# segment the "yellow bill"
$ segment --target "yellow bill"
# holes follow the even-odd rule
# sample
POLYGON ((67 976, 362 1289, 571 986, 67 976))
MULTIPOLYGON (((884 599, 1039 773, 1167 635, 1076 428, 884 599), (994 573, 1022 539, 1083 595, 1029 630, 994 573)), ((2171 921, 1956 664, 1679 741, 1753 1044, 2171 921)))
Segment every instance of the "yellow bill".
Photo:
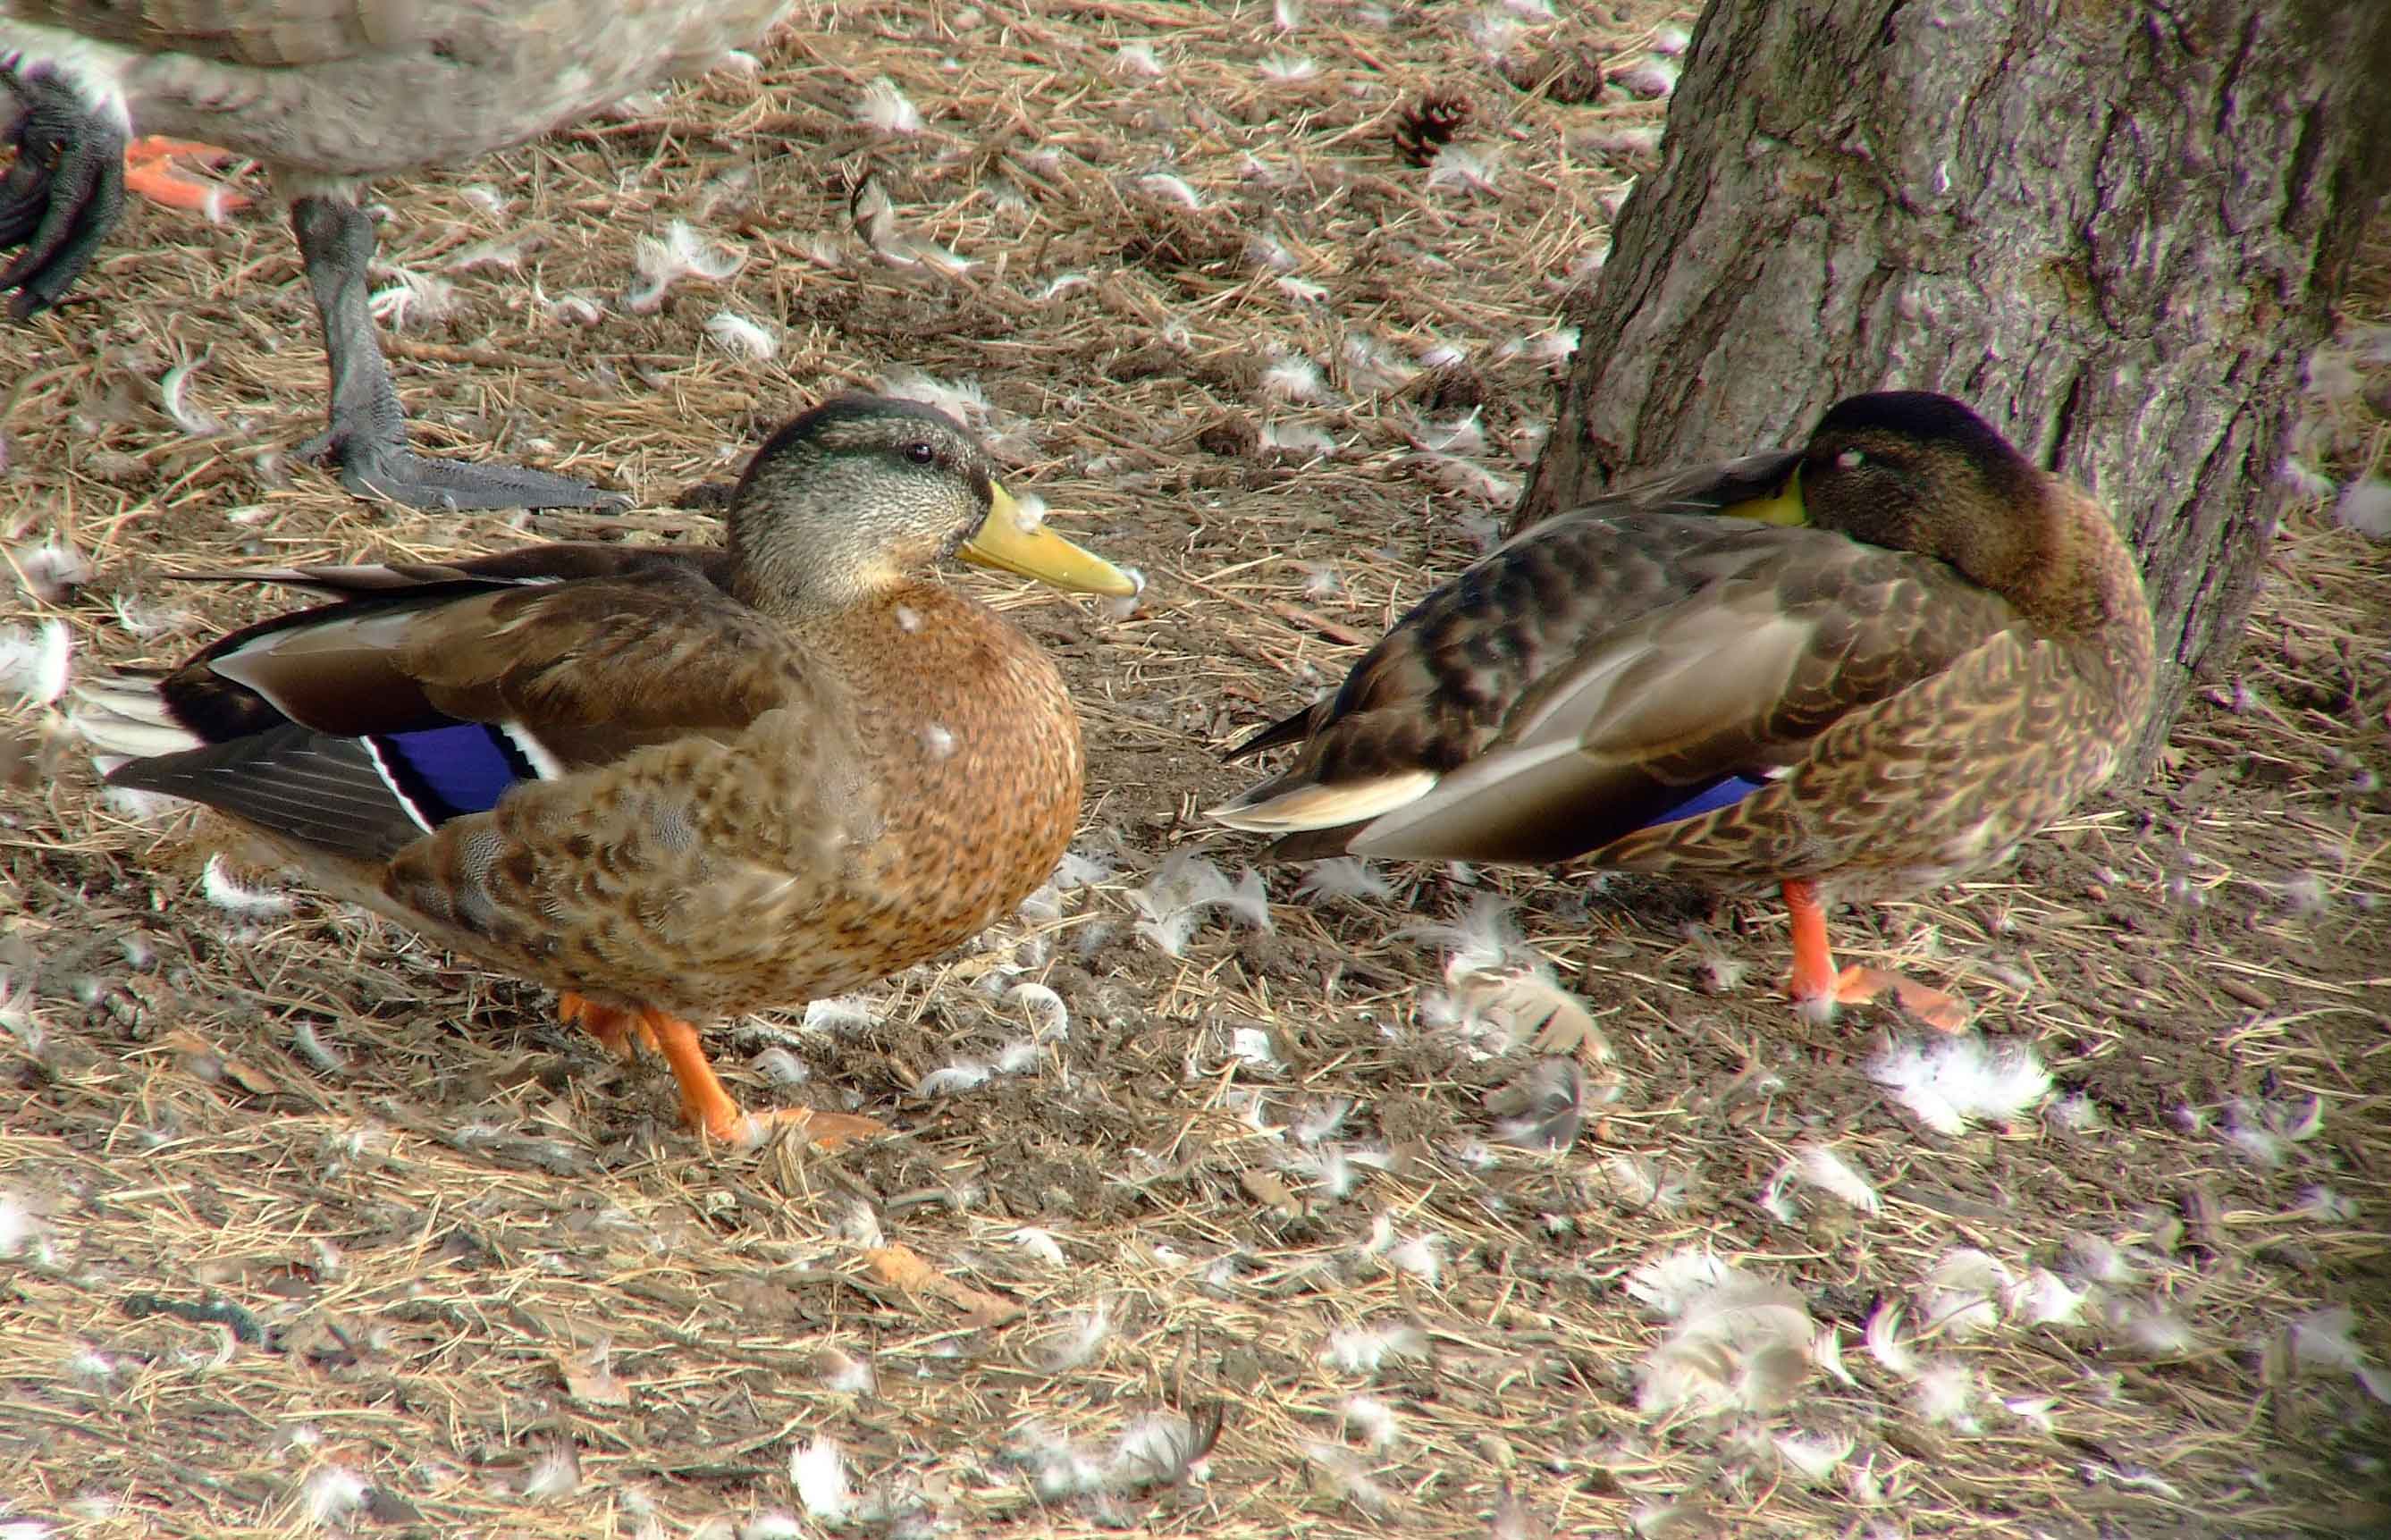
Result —
POLYGON ((1784 526, 1799 526, 1809 523, 1800 485, 1800 467, 1798 463, 1784 484, 1770 496, 1725 505, 1718 510, 1719 513, 1784 526))
POLYGON ((1126 598, 1139 593, 1142 585, 1131 575, 1046 528, 1029 523, 1016 500, 1000 485, 994 485, 990 509, 979 530, 961 546, 957 554, 969 563, 1028 577, 1064 590, 1126 598))

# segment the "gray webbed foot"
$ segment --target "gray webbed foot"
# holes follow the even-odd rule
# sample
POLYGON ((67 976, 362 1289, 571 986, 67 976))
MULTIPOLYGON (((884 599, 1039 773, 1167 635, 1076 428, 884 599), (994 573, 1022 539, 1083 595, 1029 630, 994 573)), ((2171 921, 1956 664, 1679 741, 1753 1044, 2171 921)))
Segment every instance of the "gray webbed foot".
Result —
POLYGON ((0 291, 16 291, 9 310, 20 319, 54 304, 75 281, 118 221, 123 209, 126 132, 110 114, 86 100, 66 77, 48 66, 18 61, 0 73, 0 87, 16 99, 18 112, 6 134, 17 158, 0 182, 0 249, 22 248, 0 276, 0 291))

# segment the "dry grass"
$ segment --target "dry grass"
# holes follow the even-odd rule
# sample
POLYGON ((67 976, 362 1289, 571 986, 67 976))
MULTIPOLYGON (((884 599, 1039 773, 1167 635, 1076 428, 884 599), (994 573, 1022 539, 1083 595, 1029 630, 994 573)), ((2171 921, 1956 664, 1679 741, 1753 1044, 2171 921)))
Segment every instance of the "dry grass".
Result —
MULTIPOLYGON (((854 1153, 703 1154, 673 1124, 669 1085, 553 1024, 546 999, 295 891, 253 912, 210 902, 194 849, 103 802, 42 713, 23 710, 7 818, 0 1199, 0 1510, 79 1534, 790 1534, 814 1533, 792 1451, 834 1440, 864 1533, 1485 1534, 1507 1514, 1570 1534, 2262 1535, 2384 1524, 2385 1417, 2309 1313, 2353 1306, 2357 1345, 2391 1367, 2385 1232, 2391 1203, 2386 550, 2307 511, 2287 526, 2244 659, 2186 719, 2160 780, 2075 816, 2010 872, 1838 927, 1855 955, 1956 979, 1997 1041, 2034 1046, 2058 1094, 2010 1127, 1932 1133, 1866 1078, 1884 1021, 1804 1028, 1772 997, 1783 919, 1651 885, 1397 868, 1389 896, 1312 899, 1273 873, 1269 931, 1216 910, 1174 957, 1139 930, 1135 896, 1171 849, 1196 841, 1234 876, 1245 854, 1190 816, 1241 783, 1214 749, 1314 689, 1492 530, 1548 415, 1552 330, 1662 107, 1619 91, 1570 104, 1603 66, 1641 63, 1661 7, 1582 7, 1564 21, 1461 7, 1294 14, 1093 0, 1033 7, 814 7, 750 77, 724 74, 451 177, 386 187, 385 261, 454 284, 455 312, 400 330, 394 349, 422 439, 530 456, 638 492, 631 515, 424 519, 356 503, 275 451, 315 430, 322 368, 288 234, 265 215, 211 229, 141 212, 72 308, 5 335, 7 543, 69 542, 97 576, 57 601, 14 594, 11 621, 64 620, 82 666, 167 658, 267 601, 159 584, 169 565, 483 550, 525 535, 710 537, 669 502, 830 385, 914 370, 982 388, 1001 448, 1092 543, 1154 576, 1151 602, 1128 620, 984 584, 1066 659, 1092 738, 1086 853, 1111 874, 865 998, 859 1017, 751 1019, 719 1038, 724 1066, 763 1100, 771 1070, 906 1126, 854 1153), (1612 1046, 1565 1152, 1505 1145, 1484 1102, 1531 1062, 1452 1021, 1444 945, 1415 931, 1494 891, 1612 1046), (1692 1374, 1749 1373, 1756 1411, 1646 1410, 1645 1364, 1674 1329, 1627 1283, 1683 1247, 1791 1288, 1846 1370, 1767 1359, 1768 1329, 1686 1352, 1692 1374), (2079 1321, 1962 1335, 1978 1312, 1919 1292, 1955 1248, 2088 1288, 2079 1321), (680 217, 747 260, 632 314, 633 241, 680 217), (922 1097, 923 1077, 1028 1035, 1025 981, 1053 988, 1070 1016, 1024 1071, 922 1097), (1393 139, 1405 106, 1458 82, 1474 102, 1456 162, 1407 165, 1393 139), (933 243, 974 264, 892 265, 855 234, 847 193, 867 169, 896 201, 898 243, 933 243), (1779 1173, 1825 1145, 1874 1187, 1874 1210, 1779 1173), (852 109, 883 75, 923 110, 919 134, 878 135, 852 109), (766 324, 778 357, 741 357, 705 330, 723 309, 766 324), (186 362, 185 417, 167 417, 159 381, 186 362), (455 268, 493 240, 518 265, 455 268)), ((2338 478, 2391 462, 2385 421, 2352 398, 2327 404, 2316 458, 2338 478)), ((2352 327, 2391 323, 2378 251, 2352 327)))

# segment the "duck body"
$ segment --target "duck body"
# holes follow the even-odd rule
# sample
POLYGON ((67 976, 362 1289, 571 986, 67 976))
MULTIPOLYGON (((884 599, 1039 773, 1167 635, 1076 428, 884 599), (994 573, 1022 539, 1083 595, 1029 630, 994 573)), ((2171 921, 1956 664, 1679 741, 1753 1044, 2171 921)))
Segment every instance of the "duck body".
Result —
POLYGON ((0 278, 19 317, 54 304, 77 279, 120 219, 128 185, 163 201, 213 207, 214 191, 178 180, 154 162, 125 170, 131 135, 137 129, 151 158, 184 149, 226 149, 263 160, 290 215, 325 341, 330 386, 327 430, 300 446, 302 457, 332 463, 350 491, 426 508, 589 507, 622 500, 565 475, 500 463, 442 460, 415 454, 371 315, 369 276, 379 240, 360 196, 369 176, 461 163, 552 130, 650 84, 704 69, 761 36, 786 8, 786 0, 0 0, 0 93, 18 104, 7 136, 18 154, 0 185, 0 250, 18 249, 0 278))
POLYGON ((135 130, 204 141, 264 162, 291 196, 341 182, 461 162, 529 140, 660 81, 700 71, 760 38, 787 7, 787 0, 384 0, 296 6, 289 0, 149 0, 130 6, 103 0, 0 0, 0 35, 29 54, 71 60, 98 97, 115 96, 135 130))
POLYGON ((1277 835, 1273 852, 1288 860, 1343 855, 1541 864, 1566 861, 1679 877, 1729 892, 1784 890, 1798 911, 1827 897, 1865 900, 1918 892, 1995 862, 2110 777, 2150 708, 2154 643, 2137 566, 2097 500, 2032 465, 1958 402, 1920 393, 1886 393, 1838 404, 1803 450, 1762 455, 1660 481, 1568 511, 1521 533, 1415 606, 1323 702, 1257 734, 1236 752, 1296 745, 1292 765, 1215 812, 1226 823, 1277 835))
MULTIPOLYGON (((847 990, 946 951, 1013 909, 1051 874, 1075 827, 1081 790, 1080 734, 1060 671, 1023 631, 983 603, 912 573, 957 528, 963 552, 1028 550, 1014 570, 1047 565, 1053 580, 1124 593, 1128 578, 1053 535, 1025 529, 967 439, 937 414, 864 398, 803 417, 759 454, 731 504, 732 547, 702 552, 562 543, 440 566, 316 567, 244 575, 338 596, 222 638, 159 681, 118 680, 87 692, 86 737, 120 756, 110 783, 187 797, 224 814, 255 845, 340 897, 372 908, 490 967, 551 985, 613 1047, 634 1017, 647 1033, 847 990), (824 531, 843 495, 864 498, 870 530, 824 531), (873 543, 907 536, 931 529, 900 561, 873 543), (783 548, 821 537, 833 550, 783 548)), ((750 1127, 682 1077, 690 1113, 719 1135, 744 1137, 750 1127)))

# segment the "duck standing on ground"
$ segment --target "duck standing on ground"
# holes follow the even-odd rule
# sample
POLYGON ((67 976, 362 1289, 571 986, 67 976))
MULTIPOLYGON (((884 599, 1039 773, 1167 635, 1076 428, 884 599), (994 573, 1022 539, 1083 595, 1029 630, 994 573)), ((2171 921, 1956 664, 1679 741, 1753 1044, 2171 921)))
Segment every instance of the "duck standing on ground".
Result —
POLYGON ((368 177, 468 162, 556 128, 655 82, 707 68, 765 33, 788 0, 0 0, 0 85, 16 97, 15 162, 0 184, 0 250, 22 248, 0 276, 19 317, 56 303, 85 267, 123 212, 127 141, 133 131, 200 141, 263 161, 290 214, 323 330, 330 373, 330 427, 302 451, 334 462, 351 491, 427 508, 588 507, 619 499, 562 475, 494 462, 448 461, 415 455, 367 302, 377 237, 358 195, 368 177))
POLYGON ((678 1077, 685 1117, 717 1139, 745 1141, 782 1118, 822 1143, 877 1129, 870 1119, 816 1111, 744 1115, 711 1072, 690 1018, 733 1016, 850 990, 945 951, 1009 912, 1051 874, 1076 826, 1083 772, 1078 719, 1057 667, 1030 637, 984 604, 922 575, 942 554, 1033 577, 1067 590, 1130 596, 1136 579, 1024 517, 975 441, 936 410, 877 397, 841 397, 796 419, 757 451, 729 503, 727 546, 713 550, 558 543, 440 565, 330 567, 200 576, 294 584, 342 597, 226 635, 161 680, 119 678, 84 688, 81 726, 96 750, 123 756, 108 783, 203 802, 333 894, 376 910, 483 964, 558 988, 562 1012, 621 1054, 651 1042, 678 1077))
POLYGON ((2110 777, 2150 711, 2153 628, 2135 560, 2099 501, 2036 467, 1964 405, 1940 394, 1896 392, 1852 396, 1828 411, 1803 449, 1750 457, 1604 498, 1526 529, 1419 603, 1356 665, 1336 693, 1238 744, 1232 757, 1293 744, 1294 763, 1210 814, 1232 827, 1278 835, 1271 852, 1286 860, 1340 855, 1537 864, 1567 861, 1683 878, 1730 891, 1779 890, 1791 916, 1791 996, 1814 1015, 1893 989, 1906 1007, 1934 1025, 1956 1029, 1966 1014, 1947 994, 1871 969, 1833 967, 1820 898, 1863 899, 1919 892, 1996 861, 2110 777))

